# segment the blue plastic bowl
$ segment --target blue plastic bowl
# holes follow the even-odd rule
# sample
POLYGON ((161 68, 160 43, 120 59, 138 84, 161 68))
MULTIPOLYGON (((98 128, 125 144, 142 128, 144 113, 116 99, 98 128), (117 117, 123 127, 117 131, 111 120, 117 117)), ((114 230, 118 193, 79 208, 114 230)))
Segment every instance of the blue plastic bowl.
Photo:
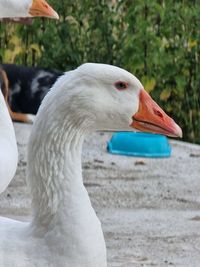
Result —
POLYGON ((158 158, 163 157, 170 157, 171 153, 171 147, 169 144, 168 140, 165 136, 161 135, 145 133, 133 132, 118 132, 113 135, 107 146, 108 151, 113 154, 117 154, 129 156, 142 157, 154 157, 158 158))

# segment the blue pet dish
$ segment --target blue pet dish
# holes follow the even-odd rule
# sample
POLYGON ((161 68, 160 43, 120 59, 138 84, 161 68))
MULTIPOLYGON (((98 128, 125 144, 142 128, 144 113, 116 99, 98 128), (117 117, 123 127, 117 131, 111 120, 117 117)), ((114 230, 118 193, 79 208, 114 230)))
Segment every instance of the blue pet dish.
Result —
POLYGON ((165 136, 161 135, 145 133, 133 132, 120 132, 113 134, 113 135, 107 146, 108 151, 113 154, 117 154, 129 156, 142 157, 156 157, 154 158, 170 157, 171 153, 171 147, 169 144, 168 140, 165 136))

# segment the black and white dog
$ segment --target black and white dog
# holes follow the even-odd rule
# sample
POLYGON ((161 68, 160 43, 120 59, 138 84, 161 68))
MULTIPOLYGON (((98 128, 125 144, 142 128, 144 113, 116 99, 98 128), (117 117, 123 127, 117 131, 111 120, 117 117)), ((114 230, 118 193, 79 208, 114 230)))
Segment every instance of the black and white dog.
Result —
POLYGON ((45 68, 19 66, 12 64, 1 64, 0 67, 3 71, 4 75, 6 74, 8 86, 7 93, 7 102, 11 112, 10 113, 13 120, 23 121, 25 120, 17 119, 11 115, 19 113, 27 115, 27 122, 32 122, 34 116, 37 112, 42 100, 47 93, 55 82, 59 76, 63 75, 63 72, 55 70, 43 69, 45 68))

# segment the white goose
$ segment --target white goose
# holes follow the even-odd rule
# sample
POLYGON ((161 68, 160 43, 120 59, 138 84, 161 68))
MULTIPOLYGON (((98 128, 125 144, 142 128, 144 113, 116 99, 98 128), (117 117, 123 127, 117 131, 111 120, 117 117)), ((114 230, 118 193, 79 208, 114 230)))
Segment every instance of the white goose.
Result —
POLYGON ((58 19, 59 17, 57 13, 51 8, 45 0, 0 0, 0 18, 18 18, 33 17, 40 16, 53 18, 58 19))
MULTIPOLYGON (((2 94, 0 89, 0 193, 3 192, 10 182, 14 175, 17 167, 18 155, 16 142, 15 135, 12 123, 2 94)), ((54 18, 58 19, 58 14, 43 0, 0 0, 0 18, 17 17, 21 17, 42 16, 54 18)))
POLYGON ((12 122, 10 118, 10 116, 8 112, 8 109, 4 100, 4 98, 0 89, 0 193, 4 191, 13 177, 15 173, 17 167, 18 155, 16 140, 12 122))
POLYGON ((138 79, 128 72, 122 69, 108 65, 87 63, 81 66, 75 70, 67 73, 58 80, 44 100, 40 108, 33 127, 28 148, 28 165, 27 177, 31 192, 33 204, 33 218, 30 224, 0 217, 0 266, 11 267, 107 267, 106 248, 100 223, 93 209, 87 192, 83 184, 81 164, 81 151, 85 135, 97 130, 129 130, 133 128, 175 136, 182 136, 181 128, 169 117, 161 109, 144 90, 138 79))

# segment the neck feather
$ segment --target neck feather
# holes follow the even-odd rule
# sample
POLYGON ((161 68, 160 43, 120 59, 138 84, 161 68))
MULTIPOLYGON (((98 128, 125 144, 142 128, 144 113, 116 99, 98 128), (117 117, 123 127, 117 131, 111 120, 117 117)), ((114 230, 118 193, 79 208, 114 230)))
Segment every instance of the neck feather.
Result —
POLYGON ((4 191, 13 177, 15 173, 17 167, 18 155, 16 140, 15 135, 13 124, 10 117, 7 107, 0 89, 0 180, 0 193, 4 191))
POLYGON ((31 1, 29 0, 9 0, 1 0, 0 3, 0 18, 4 18, 19 17, 27 17, 29 16, 28 11, 29 5, 30 7, 31 1))
POLYGON ((13 125, 9 114, 8 109, 5 102, 4 98, 2 94, 1 89, 0 90, 0 121, 0 135, 5 133, 4 132, 6 131, 6 136, 8 132, 15 140, 14 130, 13 129, 13 125))
POLYGON ((53 255, 54 260, 59 263, 60 259, 65 258, 65 263, 69 266, 84 266, 90 267, 99 266, 106 267, 106 252, 105 243, 100 223, 92 206, 87 192, 83 184, 81 164, 81 156, 82 146, 85 134, 92 129, 92 118, 89 118, 81 108, 81 103, 80 94, 76 92, 77 86, 71 91, 72 82, 67 83, 67 89, 61 85, 66 78, 64 75, 64 79, 60 78, 46 97, 39 111, 35 121, 29 143, 28 154, 28 181, 31 187, 33 203, 33 220, 29 228, 30 234, 45 239, 46 243, 53 255), (75 90, 77 95, 72 95, 75 90), (67 98, 65 94, 68 94, 67 98))
POLYGON ((86 132, 87 122, 75 120, 71 114, 56 111, 52 112, 52 107, 48 106, 48 108, 39 113, 33 128, 29 144, 28 155, 28 181, 30 185, 33 200, 34 224, 47 227, 56 216, 57 220, 61 216, 67 217, 73 208, 77 209, 86 200, 90 204, 89 198, 84 186, 83 185, 82 177, 81 158, 82 146, 86 132))

